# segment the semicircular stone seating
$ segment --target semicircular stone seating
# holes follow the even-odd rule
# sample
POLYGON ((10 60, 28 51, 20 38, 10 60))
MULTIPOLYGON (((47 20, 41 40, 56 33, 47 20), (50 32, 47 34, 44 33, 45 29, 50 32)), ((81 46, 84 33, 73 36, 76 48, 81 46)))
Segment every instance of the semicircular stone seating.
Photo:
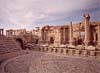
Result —
POLYGON ((21 48, 16 42, 13 38, 9 38, 4 36, 0 36, 0 55, 8 53, 17 51, 21 50, 21 48))

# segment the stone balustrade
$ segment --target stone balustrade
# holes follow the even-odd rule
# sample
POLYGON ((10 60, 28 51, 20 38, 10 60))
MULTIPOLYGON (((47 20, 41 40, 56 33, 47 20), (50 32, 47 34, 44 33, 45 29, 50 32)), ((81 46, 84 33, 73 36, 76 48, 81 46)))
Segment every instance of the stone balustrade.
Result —
POLYGON ((93 57, 98 58, 100 55, 100 51, 93 50, 79 49, 73 49, 61 47, 39 47, 41 48, 36 48, 33 50, 37 51, 49 53, 54 54, 68 56, 73 56, 86 57, 93 57))

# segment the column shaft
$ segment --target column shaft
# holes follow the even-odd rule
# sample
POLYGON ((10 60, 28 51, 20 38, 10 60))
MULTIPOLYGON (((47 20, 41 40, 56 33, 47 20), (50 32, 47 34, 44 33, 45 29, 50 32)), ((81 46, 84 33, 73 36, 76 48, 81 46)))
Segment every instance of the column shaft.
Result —
POLYGON ((65 45, 65 28, 63 28, 63 41, 65 45))
POLYGON ((73 42, 73 33, 72 22, 71 22, 69 30, 70 34, 69 38, 69 42, 72 46, 73 42))
POLYGON ((90 41, 90 23, 89 22, 90 18, 89 14, 84 14, 84 18, 85 18, 84 22, 85 28, 85 36, 84 43, 87 47, 89 45, 90 41))
POLYGON ((100 24, 98 24, 98 46, 100 46, 100 24))
POLYGON ((0 31, 0 37, 1 35, 1 29, 0 31))

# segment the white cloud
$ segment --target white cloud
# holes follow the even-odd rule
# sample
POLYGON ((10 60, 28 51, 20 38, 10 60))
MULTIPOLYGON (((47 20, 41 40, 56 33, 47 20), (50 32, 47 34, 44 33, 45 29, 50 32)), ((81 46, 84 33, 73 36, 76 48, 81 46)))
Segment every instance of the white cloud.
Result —
POLYGON ((46 15, 44 14, 40 14, 39 19, 45 19, 46 17, 46 15))
POLYGON ((59 20, 68 16, 71 15, 72 11, 74 13, 75 11, 82 10, 87 10, 95 8, 100 5, 97 5, 97 3, 100 3, 98 0, 0 0, 0 19, 4 21, 9 23, 10 24, 15 24, 22 27, 26 27, 26 29, 28 25, 37 24, 36 22, 41 22, 48 23, 48 21, 50 21, 59 20))

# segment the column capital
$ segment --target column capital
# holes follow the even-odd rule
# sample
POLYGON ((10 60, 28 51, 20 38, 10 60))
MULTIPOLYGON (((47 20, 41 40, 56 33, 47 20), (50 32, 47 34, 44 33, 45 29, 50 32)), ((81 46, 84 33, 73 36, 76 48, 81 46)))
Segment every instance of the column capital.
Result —
POLYGON ((88 13, 84 13, 86 14, 83 14, 84 18, 86 19, 90 19, 90 15, 88 13))

